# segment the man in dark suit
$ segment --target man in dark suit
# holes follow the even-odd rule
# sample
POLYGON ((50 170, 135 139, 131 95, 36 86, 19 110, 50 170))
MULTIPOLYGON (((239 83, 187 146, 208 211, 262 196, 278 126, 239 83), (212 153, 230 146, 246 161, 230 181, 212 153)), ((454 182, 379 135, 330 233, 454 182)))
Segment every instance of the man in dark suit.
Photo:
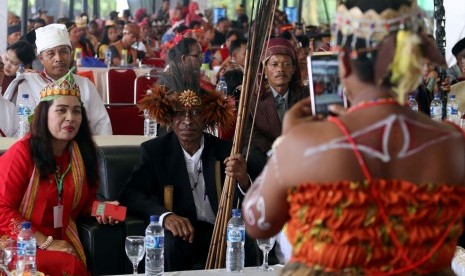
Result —
MULTIPOLYGON (((119 198, 121 204, 127 206, 129 212, 146 220, 152 215, 158 215, 165 230, 165 271, 184 270, 199 268, 198 265, 205 265, 219 202, 222 183, 215 180, 215 173, 223 172, 237 181, 236 198, 241 197, 251 184, 247 174, 246 163, 240 154, 230 155, 232 144, 204 132, 205 129, 215 126, 217 121, 228 122, 234 118, 234 104, 228 104, 230 100, 214 91, 206 91, 199 88, 200 73, 194 63, 180 66, 170 66, 170 70, 160 75, 158 85, 152 88, 152 92, 142 100, 141 107, 148 110, 158 123, 169 126, 173 131, 163 136, 146 142, 141 145, 141 157, 119 198), (172 211, 165 203, 166 186, 173 186, 172 211), (217 169, 217 163, 221 163, 221 170, 217 169), (168 111, 162 114, 160 110, 168 111)), ((246 266, 255 264, 246 261, 246 266)))
POLYGON ((263 72, 264 76, 263 85, 258 94, 254 94, 251 101, 251 109, 246 130, 246 142, 251 135, 252 137, 249 159, 249 163, 253 166, 254 173, 260 173, 266 163, 267 157, 267 153, 271 148, 273 142, 282 133, 282 120, 285 112, 297 102, 304 98, 309 96, 308 91, 301 85, 301 76, 296 52, 292 44, 284 38, 274 38, 269 41, 267 49, 262 60, 263 72), (252 126, 253 116, 255 119, 252 132, 250 131, 252 126), (258 100, 257 111, 254 117, 255 107, 258 100))

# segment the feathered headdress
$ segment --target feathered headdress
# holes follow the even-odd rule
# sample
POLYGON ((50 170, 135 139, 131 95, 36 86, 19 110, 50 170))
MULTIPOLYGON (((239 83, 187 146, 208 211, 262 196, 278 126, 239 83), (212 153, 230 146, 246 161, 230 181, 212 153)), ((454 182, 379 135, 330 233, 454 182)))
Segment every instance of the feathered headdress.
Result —
POLYGON ((235 104, 232 98, 214 90, 208 90, 203 85, 201 89, 200 70, 196 64, 186 59, 186 62, 181 64, 170 64, 168 71, 159 73, 157 83, 149 90, 147 94, 138 104, 140 110, 148 110, 150 117, 154 119, 162 126, 169 126, 172 124, 176 111, 194 107, 199 108, 201 112, 200 118, 204 121, 207 129, 213 129, 219 126, 226 129, 233 127, 235 116, 236 118, 235 104))

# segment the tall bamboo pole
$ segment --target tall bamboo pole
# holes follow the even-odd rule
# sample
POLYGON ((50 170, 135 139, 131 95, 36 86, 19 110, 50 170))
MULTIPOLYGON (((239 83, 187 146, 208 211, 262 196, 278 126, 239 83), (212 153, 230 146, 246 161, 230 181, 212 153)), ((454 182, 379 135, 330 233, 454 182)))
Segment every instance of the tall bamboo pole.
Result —
MULTIPOLYGON (((246 57, 241 95, 239 102, 235 132, 231 154, 236 154, 242 152, 245 125, 247 116, 249 113, 249 107, 252 95, 258 90, 258 84, 257 77, 259 73, 260 60, 271 32, 271 26, 273 22, 274 12, 276 6, 277 0, 254 0, 252 7, 252 15, 254 15, 255 22, 250 24, 248 44, 247 45, 246 57)), ((206 265, 206 269, 221 268, 225 266, 226 241, 226 234, 227 224, 230 218, 236 184, 235 179, 226 176, 216 218, 212 239, 206 265)))

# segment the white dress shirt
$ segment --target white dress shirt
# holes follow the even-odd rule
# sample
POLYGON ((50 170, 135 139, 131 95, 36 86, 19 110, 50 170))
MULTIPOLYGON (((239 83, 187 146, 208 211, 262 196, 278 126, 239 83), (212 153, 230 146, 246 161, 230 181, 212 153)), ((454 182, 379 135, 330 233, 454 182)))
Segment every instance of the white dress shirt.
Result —
MULTIPOLYGON (((206 192, 206 187, 204 178, 203 174, 204 172, 201 159, 204 147, 204 138, 202 137, 199 150, 195 154, 191 156, 188 152, 183 149, 184 157, 190 183, 186 183, 186 185, 190 185, 190 189, 192 190, 194 201, 196 208, 197 220, 204 221, 213 224, 215 223, 215 215, 211 207, 208 196, 206 192)), ((165 216, 173 212, 165 212, 160 217, 160 221, 162 225, 165 216)))

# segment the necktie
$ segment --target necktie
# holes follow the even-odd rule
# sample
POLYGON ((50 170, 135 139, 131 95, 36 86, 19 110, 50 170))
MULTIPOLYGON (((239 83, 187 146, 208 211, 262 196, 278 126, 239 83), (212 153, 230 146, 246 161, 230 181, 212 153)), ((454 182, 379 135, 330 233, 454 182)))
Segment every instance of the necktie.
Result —
POLYGON ((280 121, 282 122, 286 109, 286 99, 280 95, 277 95, 276 97, 277 111, 280 121))

